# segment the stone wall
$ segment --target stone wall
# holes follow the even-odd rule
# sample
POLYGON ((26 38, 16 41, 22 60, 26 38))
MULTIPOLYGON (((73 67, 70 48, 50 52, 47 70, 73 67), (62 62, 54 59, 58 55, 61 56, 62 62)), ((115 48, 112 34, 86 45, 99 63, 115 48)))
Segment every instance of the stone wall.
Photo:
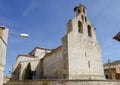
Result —
POLYGON ((0 34, 1 32, 0 37, 0 85, 3 85, 4 74, 4 70, 6 63, 6 50, 7 46, 8 32, 9 30, 5 27, 1 27, 0 25, 0 34))
POLYGON ((47 53, 51 52, 52 51, 42 48, 36 48, 35 53, 32 55, 37 56, 38 59, 42 59, 46 54, 47 53))
POLYGON ((11 81, 7 84, 3 84, 6 85, 120 85, 120 81, 110 80, 33 80, 29 81, 31 80, 27 80, 25 81, 11 81))
POLYGON ((4 75, 4 66, 1 66, 0 64, 0 85, 4 84, 3 83, 4 75))
POLYGON ((62 51, 62 47, 61 46, 57 48, 50 53, 45 56, 43 60, 43 65, 44 77, 42 78, 49 79, 59 79, 63 78, 62 72, 63 68, 63 58, 62 51))

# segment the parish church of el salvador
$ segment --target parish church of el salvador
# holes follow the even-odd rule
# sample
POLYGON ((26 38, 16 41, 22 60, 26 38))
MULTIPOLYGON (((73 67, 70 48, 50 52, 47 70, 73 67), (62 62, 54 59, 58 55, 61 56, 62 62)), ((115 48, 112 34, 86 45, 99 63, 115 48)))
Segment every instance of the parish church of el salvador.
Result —
POLYGON ((62 45, 52 50, 44 48, 37 47, 32 50, 31 52, 26 55, 22 54, 18 55, 16 62, 13 67, 12 78, 14 80, 24 80, 25 76, 26 68, 29 62, 31 64, 32 76, 33 79, 105 79, 103 70, 103 66, 102 59, 101 50, 100 46, 96 37, 96 31, 95 27, 91 24, 87 16, 87 9, 85 6, 81 5, 78 6, 74 8, 74 12, 76 13, 76 16, 67 23, 67 31, 65 36, 61 38, 62 42, 62 45))

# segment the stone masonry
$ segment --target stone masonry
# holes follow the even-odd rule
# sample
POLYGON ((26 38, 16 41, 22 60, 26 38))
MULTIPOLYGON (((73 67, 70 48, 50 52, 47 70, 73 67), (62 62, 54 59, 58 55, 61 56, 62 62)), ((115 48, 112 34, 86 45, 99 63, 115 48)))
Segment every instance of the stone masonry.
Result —
POLYGON ((63 45, 63 57, 65 62, 64 63, 64 71, 68 77, 68 79, 104 79, 103 65, 102 62, 101 50, 98 42, 96 38, 96 30, 92 24, 90 22, 87 16, 87 8, 82 5, 75 7, 74 11, 76 12, 76 17, 70 20, 69 21, 67 24, 67 33, 62 39, 63 45))
POLYGON ((11 81, 6 84, 3 85, 120 85, 120 81, 111 80, 113 81, 109 80, 28 80, 24 81, 11 81))
POLYGON ((7 45, 8 33, 8 29, 6 27, 2 26, 0 26, 0 85, 3 85, 4 73, 4 71, 6 63, 6 53, 7 45))

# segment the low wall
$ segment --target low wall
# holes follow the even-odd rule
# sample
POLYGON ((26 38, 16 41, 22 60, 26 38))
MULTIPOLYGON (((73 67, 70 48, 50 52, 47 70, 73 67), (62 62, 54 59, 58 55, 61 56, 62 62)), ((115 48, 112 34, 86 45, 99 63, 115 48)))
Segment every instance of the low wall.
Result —
POLYGON ((3 85, 120 85, 120 81, 112 80, 26 80, 22 81, 11 81, 6 84, 3 85))

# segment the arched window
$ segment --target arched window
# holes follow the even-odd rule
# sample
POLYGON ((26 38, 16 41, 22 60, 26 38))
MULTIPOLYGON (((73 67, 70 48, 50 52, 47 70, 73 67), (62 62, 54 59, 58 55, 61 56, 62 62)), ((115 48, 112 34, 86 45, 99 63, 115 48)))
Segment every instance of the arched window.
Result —
POLYGON ((79 15, 81 11, 79 10, 81 9, 78 9, 78 13, 79 15))
POLYGON ((92 32, 91 27, 92 26, 88 25, 88 36, 92 37, 92 32))
POLYGON ((85 15, 85 8, 83 8, 83 12, 85 15))
POLYGON ((78 23, 78 32, 83 33, 83 25, 79 20, 78 23))
POLYGON ((82 19, 84 22, 84 16, 82 14, 82 19))
POLYGON ((85 17, 85 21, 87 24, 87 17, 85 17))
POLYGON ((85 51, 85 57, 87 57, 87 53, 85 51))

